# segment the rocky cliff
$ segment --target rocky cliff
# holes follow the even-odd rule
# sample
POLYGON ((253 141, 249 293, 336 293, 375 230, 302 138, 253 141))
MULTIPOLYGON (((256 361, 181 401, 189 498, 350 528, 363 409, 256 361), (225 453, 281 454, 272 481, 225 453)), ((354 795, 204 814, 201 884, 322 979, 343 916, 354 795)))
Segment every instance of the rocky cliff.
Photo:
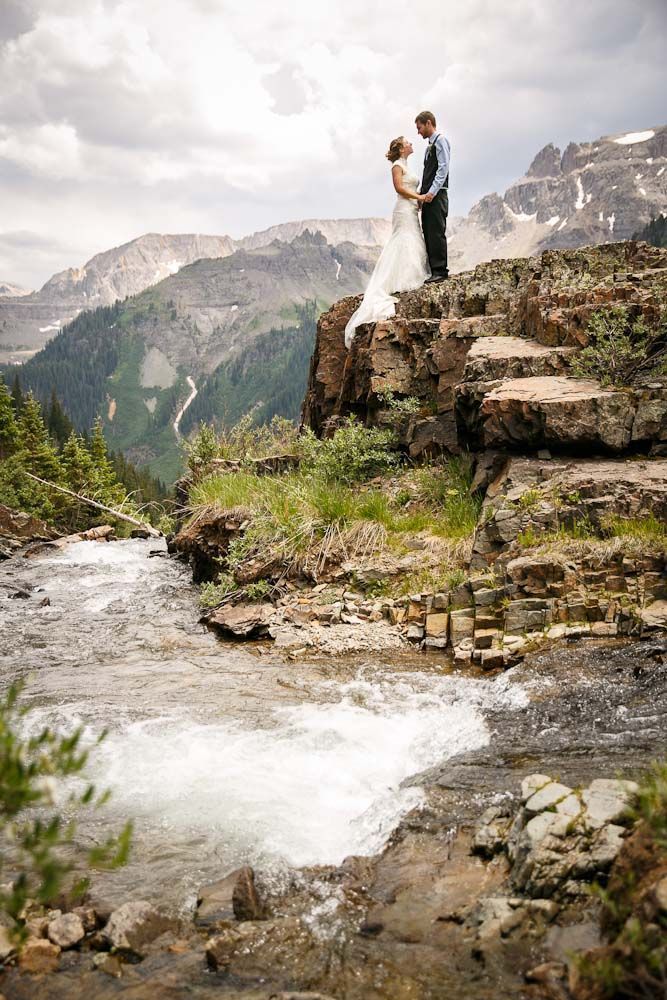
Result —
POLYGON ((439 284, 400 295, 395 319, 361 328, 349 353, 342 338, 345 325, 360 298, 343 299, 320 319, 302 421, 318 433, 326 433, 337 417, 356 412, 369 424, 395 422, 395 416, 382 401, 381 393, 390 388, 398 397, 416 397, 421 411, 402 420, 401 439, 412 457, 471 449, 537 450, 544 447, 564 452, 621 454, 631 447, 660 454, 667 450, 667 389, 660 379, 638 389, 605 387, 592 380, 571 377, 571 358, 588 343, 587 325, 593 312, 605 306, 622 305, 651 324, 658 322, 667 294, 667 252, 641 243, 629 242, 576 250, 544 251, 539 257, 488 262, 439 284))
POLYGON ((506 258, 536 254, 545 249, 574 247, 629 239, 644 225, 667 211, 667 125, 640 131, 603 137, 592 142, 570 143, 563 153, 550 143, 537 154, 523 177, 514 182, 502 196, 494 192, 481 199, 464 220, 456 220, 451 241, 451 264, 457 270, 465 270, 493 257, 506 258))

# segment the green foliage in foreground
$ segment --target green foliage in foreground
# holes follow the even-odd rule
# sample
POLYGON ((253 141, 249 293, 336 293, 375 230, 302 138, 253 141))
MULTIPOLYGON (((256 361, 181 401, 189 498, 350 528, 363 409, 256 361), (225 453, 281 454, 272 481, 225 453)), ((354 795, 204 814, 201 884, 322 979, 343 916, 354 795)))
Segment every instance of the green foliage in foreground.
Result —
MULTIPOLYGON (((28 709, 20 704, 21 685, 14 683, 0 703, 0 860, 3 880, 11 879, 11 889, 0 893, 0 907, 18 922, 16 930, 19 937, 22 933, 21 916, 28 899, 46 904, 53 901, 63 887, 64 881, 76 867, 108 868, 123 865, 128 857, 132 828, 129 822, 118 836, 110 835, 106 841, 72 860, 76 824, 74 820, 64 818, 63 812, 70 814, 81 808, 100 808, 108 799, 108 793, 98 793, 94 785, 87 783, 81 792, 72 791, 65 797, 62 788, 63 779, 82 775, 90 753, 82 747, 80 729, 65 737, 44 728, 34 736, 23 735, 28 709), (65 808, 55 806, 60 797, 65 808)), ((73 898, 81 897, 89 880, 85 877, 66 887, 73 898)))
POLYGON ((602 901, 603 921, 608 937, 615 938, 608 947, 581 957, 578 962, 578 970, 585 987, 585 995, 592 1000, 642 1000, 649 997, 664 997, 667 993, 667 914, 659 906, 651 908, 642 893, 642 879, 645 875, 657 877, 667 862, 667 762, 655 762, 641 783, 631 818, 642 827, 646 838, 643 851, 644 865, 649 865, 646 871, 626 867, 621 877, 613 873, 607 889, 597 888, 597 894, 602 901))
POLYGON ((604 386, 626 387, 639 384, 653 377, 667 374, 667 323, 665 319, 656 327, 649 327, 642 318, 633 318, 630 311, 623 307, 612 307, 597 311, 592 316, 586 330, 589 340, 588 345, 574 356, 571 362, 571 372, 578 377, 596 379, 604 386))

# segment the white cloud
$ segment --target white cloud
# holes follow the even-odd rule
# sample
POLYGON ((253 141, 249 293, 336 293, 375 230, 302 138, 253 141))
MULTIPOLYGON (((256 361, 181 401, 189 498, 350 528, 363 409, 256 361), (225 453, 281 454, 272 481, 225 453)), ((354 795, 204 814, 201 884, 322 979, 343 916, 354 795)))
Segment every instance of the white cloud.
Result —
MULTIPOLYGON (((90 254, 149 230, 231 232, 234 236, 298 216, 388 215, 393 201, 383 154, 390 137, 414 130, 414 114, 430 104, 452 139, 452 203, 455 213, 521 174, 540 146, 660 125, 665 76, 662 42, 667 14, 662 0, 646 0, 640 5, 594 0, 583 7, 573 0, 555 6, 547 0, 454 0, 438 7, 428 0, 338 0, 335 6, 296 0, 285 9, 259 0, 93 0, 21 0, 21 15, 9 20, 0 54, 0 180, 6 229, 39 231, 69 242, 71 256, 53 254, 54 268, 83 262, 75 253, 90 254)), ((31 283, 48 278, 48 273, 34 274, 31 283)))
POLYGON ((47 124, 10 131, 3 129, 0 133, 0 157, 31 173, 38 174, 58 180, 80 176, 82 167, 80 155, 80 146, 75 129, 67 123, 47 124))

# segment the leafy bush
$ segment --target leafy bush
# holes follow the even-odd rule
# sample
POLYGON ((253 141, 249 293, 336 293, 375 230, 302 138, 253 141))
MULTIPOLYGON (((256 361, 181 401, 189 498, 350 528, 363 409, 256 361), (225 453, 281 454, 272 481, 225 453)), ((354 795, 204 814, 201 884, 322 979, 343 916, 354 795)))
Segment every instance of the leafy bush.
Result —
POLYGON ((656 376, 667 374, 667 324, 664 319, 657 327, 649 327, 642 318, 632 319, 629 311, 622 307, 612 307, 593 313, 586 331, 589 338, 588 345, 574 356, 570 364, 572 373, 577 377, 597 379, 604 386, 631 386, 656 376))
POLYGON ((399 461, 395 437, 392 431, 365 427, 355 417, 350 415, 335 433, 332 438, 321 440, 309 431, 302 435, 300 449, 302 457, 302 468, 311 474, 326 481, 336 481, 344 483, 362 482, 396 467, 399 461))
POLYGON ((232 575, 228 573, 222 573, 218 578, 216 582, 206 582, 201 585, 199 595, 199 602, 202 607, 206 609, 211 609, 216 607, 227 597, 237 592, 238 588, 232 575))
POLYGON ((188 467, 193 476, 199 476, 208 469, 213 459, 219 457, 219 445, 215 431, 211 425, 201 424, 196 434, 184 444, 188 467))
MULTIPOLYGON (((0 858, 13 879, 10 891, 0 892, 0 906, 16 920, 20 921, 27 900, 32 899, 45 904, 54 900, 67 876, 75 866, 65 855, 71 856, 76 828, 74 821, 66 821, 54 807, 61 780, 82 773, 90 755, 81 745, 81 729, 68 736, 58 736, 46 727, 36 737, 22 735, 22 723, 29 709, 18 704, 23 685, 13 684, 0 702, 0 834, 3 843, 0 858)), ((94 847, 81 859, 90 867, 116 867, 127 862, 132 828, 129 822, 118 836, 110 836, 104 844, 94 847)), ((67 811, 81 807, 99 807, 107 801, 108 793, 97 794, 94 785, 88 783, 82 793, 71 792, 67 800, 67 811)), ((82 878, 69 891, 76 898, 85 891, 89 880, 82 878)), ((22 934, 20 922, 16 933, 22 934)))
POLYGON ((417 397, 411 396, 397 398, 393 390, 388 388, 378 392, 377 397, 382 402, 392 411, 399 415, 409 415, 418 413, 422 407, 422 403, 417 397))

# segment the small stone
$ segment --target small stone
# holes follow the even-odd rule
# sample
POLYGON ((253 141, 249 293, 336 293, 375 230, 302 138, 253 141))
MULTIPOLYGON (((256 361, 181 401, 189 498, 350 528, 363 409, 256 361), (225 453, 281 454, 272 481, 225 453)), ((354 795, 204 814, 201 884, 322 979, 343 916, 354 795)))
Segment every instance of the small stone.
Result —
POLYGON ((449 646, 447 638, 429 638, 427 637, 424 641, 424 649, 435 649, 440 650, 445 649, 449 646))
POLYGON ((424 637, 425 630, 423 626, 416 624, 409 624, 407 631, 407 639, 414 642, 421 641, 424 637))
POLYGON ((540 844, 547 834, 552 833, 552 829, 556 823, 561 818, 556 813, 550 812, 541 812, 528 821, 524 829, 523 834, 525 838, 533 848, 540 844))
POLYGON ((449 615, 445 612, 437 612, 426 615, 426 636, 433 638, 447 638, 448 629, 449 615))
POLYGON ((482 669, 488 670, 501 669, 504 665, 504 658, 502 650, 498 649, 483 649, 481 655, 481 659, 482 669))
POLYGON ((86 933, 92 933, 97 929, 98 923, 98 916, 95 908, 88 906, 80 906, 75 908, 71 911, 78 916, 82 923, 86 933))
POLYGON ((261 920, 264 916, 264 910, 257 891, 255 883, 254 870, 249 866, 243 866, 238 873, 232 895, 233 912, 237 920, 244 921, 261 920))
POLYGON ((11 928, 0 924, 0 962, 4 962, 15 952, 16 948, 15 942, 11 932, 11 928))
POLYGON ((526 811, 535 814, 542 812, 551 806, 554 806, 561 800, 572 794, 572 789, 557 782, 551 782, 543 788, 536 792, 526 801, 525 806, 526 811))
POLYGON ((85 935, 85 931, 80 917, 73 913, 66 913, 49 922, 47 931, 49 940, 60 947, 63 950, 73 947, 81 941, 85 935))
POLYGON ((652 893, 655 904, 659 913, 663 914, 667 914, 667 876, 663 876, 653 887, 652 893))
POLYGON ((582 802, 576 794, 572 794, 556 803, 556 811, 558 814, 568 816, 573 818, 577 816, 582 812, 583 808, 582 802))
POLYGON ((494 640, 499 639, 501 635, 501 633, 494 629, 482 629, 476 628, 474 634, 474 644, 475 648, 483 650, 491 649, 494 640))
POLYGON ((524 803, 542 788, 551 783, 553 779, 549 776, 537 773, 528 776, 521 781, 521 800, 524 803))
POLYGON ((598 621, 591 624, 591 635, 595 637, 615 637, 618 632, 618 625, 614 622, 608 622, 598 621))
POLYGON ((567 968, 563 963, 557 962, 546 962, 537 966, 525 973, 525 978, 526 982, 547 985, 556 981, 564 980, 567 975, 567 968))
POLYGON ((27 972, 35 974, 43 974, 53 972, 58 968, 61 949, 55 944, 45 938, 37 939, 29 938, 25 943, 19 955, 19 967, 27 972))
POLYGON ((38 916, 27 919, 25 926, 28 936, 38 938, 46 937, 49 921, 47 917, 39 917, 38 916))
POLYGON ((115 978, 119 978, 122 976, 123 964, 119 956, 104 952, 95 955, 93 959, 93 967, 99 971, 103 972, 115 978))
POLYGON ((228 969, 235 951, 239 945, 247 935, 246 928, 251 928, 251 925, 232 926, 222 929, 220 933, 206 941, 206 957, 208 966, 216 971, 224 971, 228 969))

